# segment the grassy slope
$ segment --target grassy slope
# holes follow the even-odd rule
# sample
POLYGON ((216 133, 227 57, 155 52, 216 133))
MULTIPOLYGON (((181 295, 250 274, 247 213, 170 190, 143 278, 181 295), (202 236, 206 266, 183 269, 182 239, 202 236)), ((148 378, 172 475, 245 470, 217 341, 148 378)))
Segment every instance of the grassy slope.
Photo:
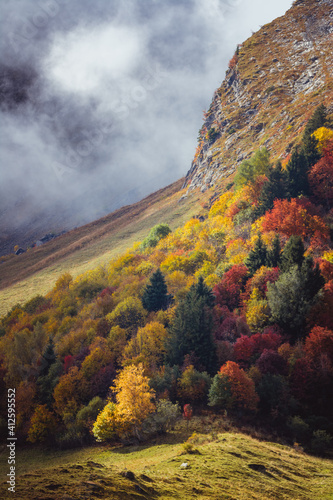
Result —
MULTIPOLYGON (((286 446, 269 442, 262 442, 243 434, 219 431, 213 434, 198 435, 196 447, 199 454, 184 454, 182 444, 187 435, 185 429, 179 427, 176 431, 145 446, 115 448, 98 446, 74 451, 59 452, 55 451, 23 450, 17 454, 17 497, 21 499, 66 499, 103 498, 124 499, 139 498, 182 499, 196 498, 220 500, 224 499, 245 500, 254 499, 267 500, 290 499, 309 500, 315 498, 323 500, 333 499, 333 463, 327 460, 309 456, 286 446), (135 473, 135 480, 131 480, 120 474, 126 470, 135 473), (181 469, 181 463, 189 463, 188 469, 181 469)), ((2 474, 0 488, 0 497, 4 499, 14 496, 6 493, 5 475, 7 451, 3 450, 0 456, 2 474)), ((197 425, 194 418, 192 429, 197 425)))
POLYGON ((200 212, 201 208, 198 201, 198 197, 194 196, 184 202, 180 203, 182 179, 175 183, 154 193, 138 203, 124 207, 103 218, 74 230, 40 247, 19 256, 13 256, 0 264, 0 315, 4 314, 14 305, 19 302, 23 303, 37 294, 45 294, 52 288, 59 276, 65 272, 69 272, 74 276, 107 263, 113 257, 132 246, 134 242, 142 240, 153 226, 161 222, 168 223, 172 229, 184 224, 190 217, 200 212))

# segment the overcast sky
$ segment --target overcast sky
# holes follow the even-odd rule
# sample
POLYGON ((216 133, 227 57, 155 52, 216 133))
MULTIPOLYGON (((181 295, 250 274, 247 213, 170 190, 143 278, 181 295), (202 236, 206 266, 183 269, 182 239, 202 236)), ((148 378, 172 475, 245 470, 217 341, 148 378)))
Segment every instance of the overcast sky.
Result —
POLYGON ((2 0, 0 62, 1 77, 0 86, 1 126, 0 145, 1 167, 0 231, 8 232, 8 227, 18 227, 63 209, 69 227, 91 220, 129 202, 133 202, 185 175, 190 167, 196 146, 196 138, 202 123, 202 112, 209 107, 214 91, 222 83, 228 63, 236 47, 264 24, 285 13, 293 1, 241 0, 2 0))

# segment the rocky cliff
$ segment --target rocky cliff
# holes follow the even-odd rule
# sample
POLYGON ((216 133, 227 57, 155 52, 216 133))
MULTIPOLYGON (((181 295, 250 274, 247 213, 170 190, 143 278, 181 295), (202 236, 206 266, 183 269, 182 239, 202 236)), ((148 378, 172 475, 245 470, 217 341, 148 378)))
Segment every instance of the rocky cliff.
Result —
POLYGON ((238 48, 230 63, 221 87, 216 90, 199 136, 199 143, 191 168, 187 174, 184 186, 188 193, 197 187, 204 191, 210 188, 217 190, 219 185, 234 173, 241 161, 250 156, 257 148, 265 146, 270 150, 272 159, 285 158, 291 150, 301 131, 316 107, 322 103, 332 112, 333 108, 333 51, 332 43, 333 21, 333 0, 297 0, 284 16, 263 27, 238 48))

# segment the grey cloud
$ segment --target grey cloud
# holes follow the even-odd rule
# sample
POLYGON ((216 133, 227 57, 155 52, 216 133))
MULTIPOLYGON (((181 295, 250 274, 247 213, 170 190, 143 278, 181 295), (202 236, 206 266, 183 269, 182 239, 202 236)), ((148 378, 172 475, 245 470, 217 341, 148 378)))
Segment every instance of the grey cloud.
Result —
POLYGON ((214 90, 221 83, 227 64, 237 44, 245 39, 262 24, 283 13, 291 4, 291 0, 284 0, 267 9, 267 2, 262 0, 182 0, 143 0, 82 0, 11 0, 3 4, 0 51, 1 169, 0 229, 5 236, 1 242, 2 252, 8 251, 15 234, 22 244, 40 231, 72 227, 94 219, 126 203, 130 203, 186 174, 195 151, 197 132, 201 125, 202 110, 208 107, 214 90))

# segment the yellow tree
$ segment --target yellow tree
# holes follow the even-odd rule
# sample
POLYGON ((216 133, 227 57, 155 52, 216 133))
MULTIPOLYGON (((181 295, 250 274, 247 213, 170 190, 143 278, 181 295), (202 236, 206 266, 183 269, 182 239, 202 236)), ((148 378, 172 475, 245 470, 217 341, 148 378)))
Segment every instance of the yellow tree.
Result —
POLYGON ((157 366, 162 365, 163 357, 165 353, 165 343, 167 336, 167 330, 162 324, 154 320, 138 330, 137 336, 132 338, 125 348, 123 358, 124 364, 134 363, 135 364, 142 363, 147 370, 151 371, 155 370, 157 366))
POLYGON ((155 395, 155 391, 149 387, 148 383, 149 379, 144 374, 144 369, 141 363, 138 366, 130 365, 124 368, 119 374, 115 381, 115 387, 117 406, 117 412, 118 418, 128 424, 134 435, 140 439, 140 429, 143 422, 156 408, 152 400, 155 395))

